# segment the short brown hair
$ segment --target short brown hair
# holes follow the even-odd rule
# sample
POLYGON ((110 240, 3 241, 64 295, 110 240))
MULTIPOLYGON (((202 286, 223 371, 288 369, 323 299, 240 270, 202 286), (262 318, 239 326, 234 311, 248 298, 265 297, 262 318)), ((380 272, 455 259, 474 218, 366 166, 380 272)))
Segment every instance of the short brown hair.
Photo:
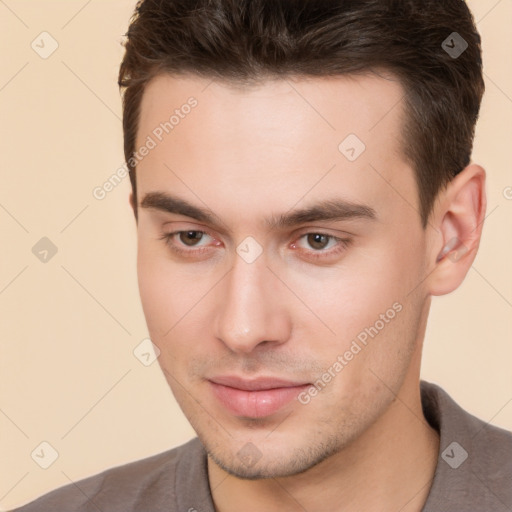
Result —
POLYGON ((471 14, 464 0, 138 0, 126 35, 125 52, 119 71, 118 85, 124 89, 123 102, 124 151, 136 205, 137 201, 134 155, 141 101, 146 83, 159 74, 191 74, 246 85, 266 79, 293 76, 332 76, 384 69, 397 76, 405 91, 406 118, 403 128, 403 153, 414 169, 419 194, 421 223, 424 229, 438 192, 470 162, 475 127, 484 90, 480 39, 471 14), (456 45, 460 49, 467 47, 459 56, 448 50, 456 45))

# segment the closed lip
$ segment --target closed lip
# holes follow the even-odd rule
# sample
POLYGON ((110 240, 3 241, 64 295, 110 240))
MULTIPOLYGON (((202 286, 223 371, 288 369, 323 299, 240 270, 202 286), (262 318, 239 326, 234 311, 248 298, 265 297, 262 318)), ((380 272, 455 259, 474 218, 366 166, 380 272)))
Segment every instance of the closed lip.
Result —
POLYGON ((258 391, 282 388, 287 388, 300 387, 311 384, 303 381, 293 381, 272 377, 260 377, 252 379, 246 379, 236 376, 219 376, 208 379, 208 380, 213 383, 241 390, 250 391, 258 391))

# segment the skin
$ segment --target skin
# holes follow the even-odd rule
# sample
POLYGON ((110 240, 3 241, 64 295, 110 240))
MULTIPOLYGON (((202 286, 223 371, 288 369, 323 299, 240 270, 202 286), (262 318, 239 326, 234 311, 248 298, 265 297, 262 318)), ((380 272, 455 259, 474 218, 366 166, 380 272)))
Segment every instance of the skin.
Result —
POLYGON ((267 80, 254 87, 236 87, 194 76, 158 76, 149 83, 143 97, 137 144, 139 148, 155 128, 193 95, 199 104, 137 165, 138 213, 138 277, 142 304, 152 342, 160 349, 159 363, 176 399, 207 450, 210 486, 217 511, 326 511, 385 510, 420 511, 426 500, 437 462, 439 439, 422 414, 419 388, 421 351, 432 296, 450 293, 461 284, 477 253, 485 212, 485 170, 471 163, 439 194, 427 228, 421 228, 418 196, 412 166, 402 155, 403 90, 397 79, 370 74, 357 76, 267 80), (247 418, 234 415, 215 398, 208 379, 220 375, 235 375, 248 379, 263 376, 313 383, 349 349, 352 341, 397 302, 403 308, 305 405, 295 399, 267 418, 247 418), (263 221, 326 199, 341 199, 374 208, 376 219, 318 220, 290 227, 268 228, 263 221), (219 220, 213 223, 140 205, 147 193, 163 192, 212 211, 219 220), (351 132, 364 142, 366 150, 351 163, 337 147, 351 132), (248 235, 255 239, 263 251, 251 264, 235 251, 248 235), (161 236, 181 230, 203 231, 195 241, 176 235, 167 242, 161 236), (250 443, 260 458, 251 464, 236 454, 250 443), (314 238, 315 232, 351 241, 345 247, 332 238, 314 238), (443 247, 456 237, 453 252, 443 255, 443 247), (176 254, 170 247, 179 247, 186 253, 176 254))

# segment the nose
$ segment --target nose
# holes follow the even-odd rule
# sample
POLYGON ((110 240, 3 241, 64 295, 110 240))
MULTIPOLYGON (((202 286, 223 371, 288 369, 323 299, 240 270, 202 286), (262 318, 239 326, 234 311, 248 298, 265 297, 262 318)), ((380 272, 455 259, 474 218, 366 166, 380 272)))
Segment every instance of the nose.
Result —
POLYGON ((289 338, 291 330, 291 324, 289 313, 286 308, 286 301, 282 301, 283 285, 267 266, 266 260, 263 254, 250 264, 236 254, 232 269, 227 275, 221 288, 215 323, 216 335, 231 351, 239 353, 249 353, 261 346, 277 346, 286 342, 289 338))

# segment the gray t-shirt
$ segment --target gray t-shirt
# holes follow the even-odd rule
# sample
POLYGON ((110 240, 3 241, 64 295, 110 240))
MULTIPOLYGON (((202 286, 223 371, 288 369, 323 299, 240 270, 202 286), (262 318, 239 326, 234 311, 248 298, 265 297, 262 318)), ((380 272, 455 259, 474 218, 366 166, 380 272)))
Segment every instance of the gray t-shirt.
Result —
MULTIPOLYGON (((440 434, 440 450, 435 474, 423 512, 512 512, 512 433, 486 423, 460 408, 445 391, 438 386, 421 380, 421 394, 423 411, 427 420, 440 434)), ((214 512, 207 474, 206 452, 197 437, 183 445, 147 458, 113 468, 52 491, 14 512, 214 512)))

